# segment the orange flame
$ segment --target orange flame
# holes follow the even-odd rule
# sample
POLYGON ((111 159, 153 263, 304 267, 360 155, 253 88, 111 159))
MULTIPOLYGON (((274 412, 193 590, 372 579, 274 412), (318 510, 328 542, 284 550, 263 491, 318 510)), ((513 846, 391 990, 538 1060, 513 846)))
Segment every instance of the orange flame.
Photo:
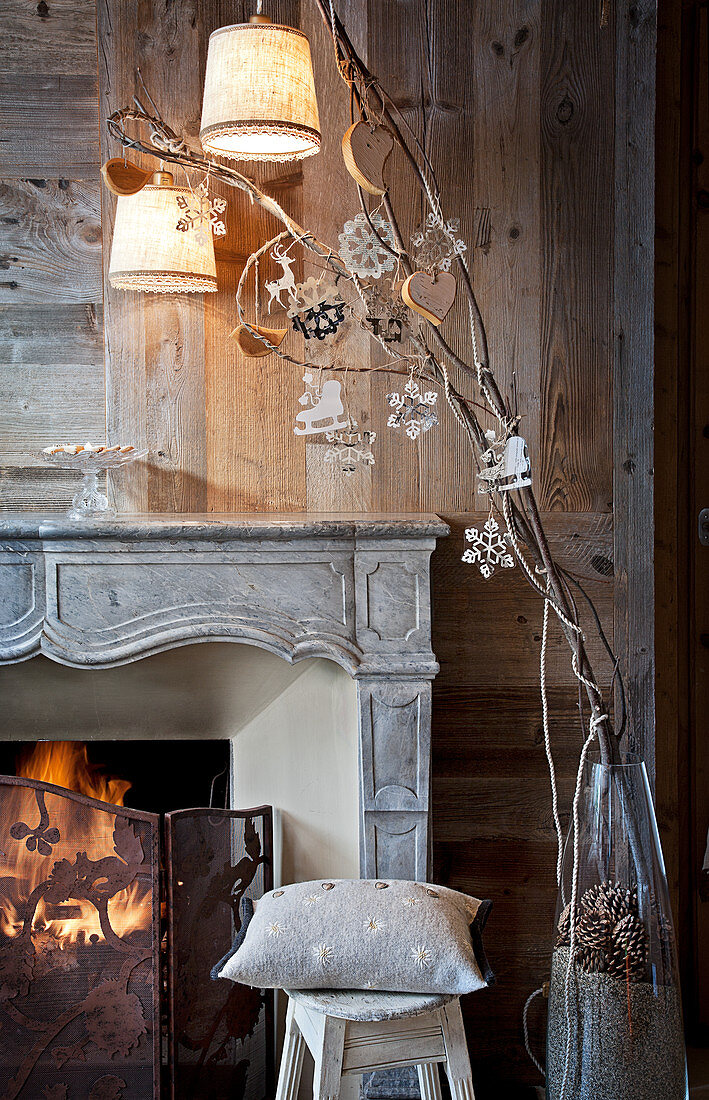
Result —
MULTIPOLYGON (((115 854, 113 839, 115 814, 79 804, 48 792, 45 799, 51 826, 59 826, 61 837, 48 856, 29 850, 24 840, 12 840, 9 835, 9 827, 19 819, 35 829, 39 816, 33 790, 19 787, 4 787, 1 807, 5 851, 0 851, 0 933, 13 938, 22 932, 25 903, 36 886, 47 879, 57 861, 64 859, 73 862, 78 852, 84 852, 91 861, 115 854)), ((121 806, 131 782, 107 776, 88 760, 87 746, 82 742, 37 742, 33 750, 18 760, 16 770, 17 776, 51 783, 115 806, 121 806)), ((36 948, 54 959, 52 952, 68 949, 77 942, 101 942, 105 939, 95 907, 85 899, 77 898, 58 905, 39 903, 32 922, 32 937, 36 948)), ((150 928, 152 908, 152 890, 144 881, 134 880, 128 887, 115 895, 108 904, 109 921, 117 936, 125 937, 136 931, 150 928)))
POLYGON ((124 797, 131 786, 131 782, 104 775, 99 767, 90 763, 86 743, 69 741, 39 741, 31 751, 24 754, 17 760, 16 775, 58 785, 75 792, 118 806, 124 806, 124 797))

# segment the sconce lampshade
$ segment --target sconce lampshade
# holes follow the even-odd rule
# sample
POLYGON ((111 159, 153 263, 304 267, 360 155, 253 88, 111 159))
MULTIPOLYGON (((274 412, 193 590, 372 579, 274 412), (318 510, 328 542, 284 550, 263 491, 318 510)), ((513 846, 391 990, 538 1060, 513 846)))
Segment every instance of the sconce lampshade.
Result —
POLYGON ((173 175, 167 172, 155 172, 149 184, 134 195, 118 197, 108 278, 114 287, 127 290, 173 293, 186 292, 212 292, 217 290, 216 266, 211 231, 207 219, 206 234, 191 228, 184 232, 176 228, 182 214, 176 199, 182 195, 192 210, 202 199, 187 188, 174 186, 173 175))
POLYGON ((236 160, 275 161, 297 160, 317 153, 320 146, 319 120, 309 42, 303 32, 287 26, 272 24, 263 17, 255 17, 252 22, 219 28, 212 33, 209 41, 200 136, 203 148, 210 153, 236 160))

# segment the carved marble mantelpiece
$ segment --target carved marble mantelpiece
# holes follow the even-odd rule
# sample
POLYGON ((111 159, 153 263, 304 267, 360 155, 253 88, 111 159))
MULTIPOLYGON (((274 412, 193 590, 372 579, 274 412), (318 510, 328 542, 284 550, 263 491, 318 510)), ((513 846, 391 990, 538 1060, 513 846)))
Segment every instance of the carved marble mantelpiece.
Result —
POLYGON ((181 645, 211 640, 230 640, 258 645, 292 662, 309 657, 326 657, 339 663, 358 683, 360 741, 360 863, 362 876, 425 878, 427 869, 429 800, 431 681, 439 668, 431 648, 429 561, 437 539, 450 529, 436 515, 258 514, 230 515, 126 515, 82 525, 60 515, 0 515, 0 664, 25 660, 41 652, 53 660, 76 667, 112 667, 181 645))

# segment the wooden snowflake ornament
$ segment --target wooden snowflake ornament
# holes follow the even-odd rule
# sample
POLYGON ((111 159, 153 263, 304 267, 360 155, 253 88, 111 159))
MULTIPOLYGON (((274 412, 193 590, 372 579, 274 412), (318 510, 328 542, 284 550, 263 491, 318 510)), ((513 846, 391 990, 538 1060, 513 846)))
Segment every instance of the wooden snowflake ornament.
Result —
POLYGON ((182 212, 182 216, 176 224, 176 229, 181 232, 195 231, 200 244, 204 246, 208 242, 210 230, 215 237, 225 236, 227 231, 222 215, 226 209, 227 201, 219 196, 210 200, 208 184, 204 181, 193 193, 195 206, 192 206, 186 196, 180 193, 176 197, 176 204, 182 212))

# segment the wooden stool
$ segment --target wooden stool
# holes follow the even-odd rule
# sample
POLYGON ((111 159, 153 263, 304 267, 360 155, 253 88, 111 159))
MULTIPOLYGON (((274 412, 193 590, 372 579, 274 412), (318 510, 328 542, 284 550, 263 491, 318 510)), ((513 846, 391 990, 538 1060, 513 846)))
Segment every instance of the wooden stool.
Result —
POLYGON ((337 1100, 342 1076, 417 1065, 422 1100, 442 1100, 436 1063, 444 1062, 453 1100, 474 1100, 473 1083, 458 996, 429 995, 359 991, 307 991, 285 991, 289 997, 284 1045, 275 1100, 296 1100, 301 1076, 305 1046, 311 1051, 315 1064, 313 1091, 314 1100, 337 1100))

